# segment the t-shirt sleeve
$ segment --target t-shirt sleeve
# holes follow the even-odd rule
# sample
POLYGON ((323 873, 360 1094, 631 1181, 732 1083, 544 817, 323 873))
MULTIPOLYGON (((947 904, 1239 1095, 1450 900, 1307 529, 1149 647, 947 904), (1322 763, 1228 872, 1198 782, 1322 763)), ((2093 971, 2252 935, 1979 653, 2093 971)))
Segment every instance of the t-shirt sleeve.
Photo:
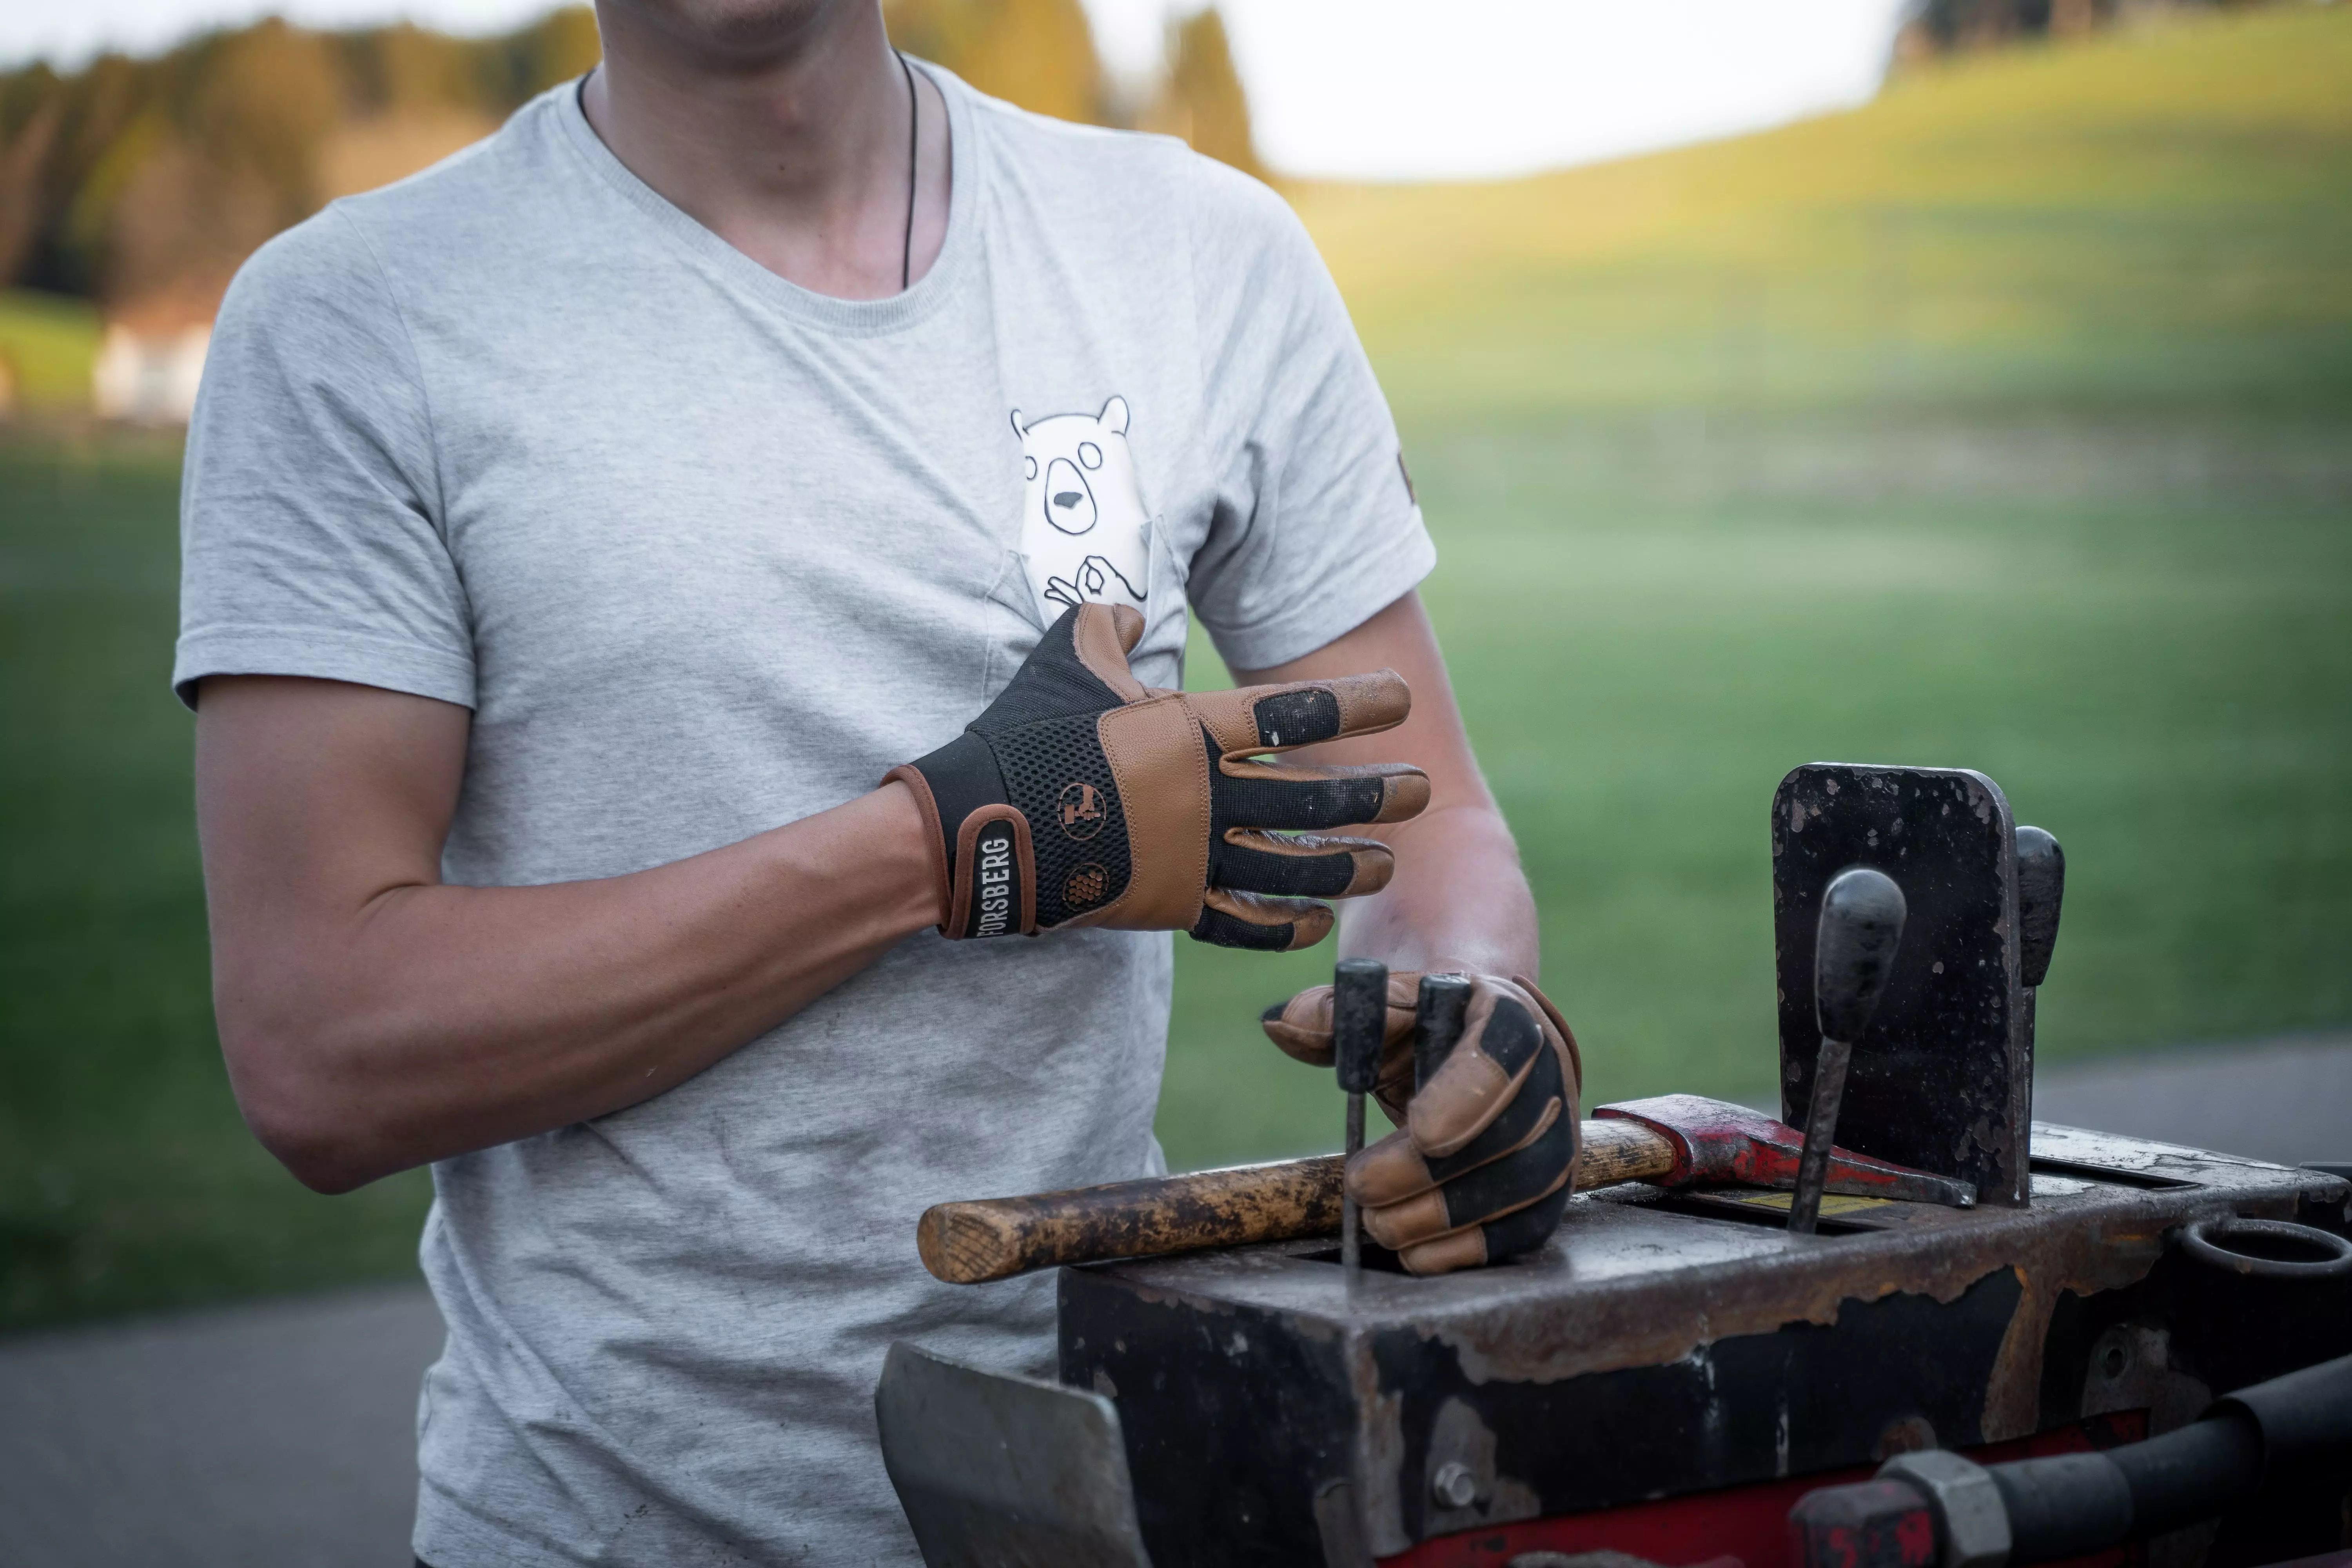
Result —
POLYGON ((393 292, 361 232, 341 209, 331 208, 257 252, 231 286, 215 328, 186 450, 182 493, 182 621, 173 679, 175 691, 193 708, 197 679, 209 675, 261 674, 323 678, 375 686, 471 706, 475 692, 472 642, 462 585, 442 529, 428 404, 419 368, 393 292))
POLYGON ((1392 418, 1336 287, 1304 227, 1281 198, 1259 184, 1205 159, 1192 160, 1192 250, 1203 382, 1203 437, 1215 488, 1210 531, 1193 560, 1187 594, 1222 655, 1234 668, 1263 669, 1310 653, 1358 626, 1416 585, 1434 565, 1434 552, 1407 478, 1392 418))

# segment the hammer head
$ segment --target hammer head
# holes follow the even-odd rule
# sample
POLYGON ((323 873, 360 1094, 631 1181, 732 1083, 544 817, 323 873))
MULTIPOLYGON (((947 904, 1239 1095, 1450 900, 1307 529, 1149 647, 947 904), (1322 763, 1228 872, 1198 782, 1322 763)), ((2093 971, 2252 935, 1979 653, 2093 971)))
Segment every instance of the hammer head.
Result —
MULTIPOLYGON (((1677 1162, 1672 1173, 1649 1179, 1663 1186, 1743 1184, 1793 1190, 1804 1140, 1802 1131, 1747 1107, 1696 1095, 1668 1095, 1598 1108, 1595 1118, 1633 1120, 1664 1134, 1676 1145, 1677 1162)), ((1826 1191, 1842 1194, 1879 1197, 1973 1207, 1976 1194, 1969 1184, 1832 1147, 1826 1191)))

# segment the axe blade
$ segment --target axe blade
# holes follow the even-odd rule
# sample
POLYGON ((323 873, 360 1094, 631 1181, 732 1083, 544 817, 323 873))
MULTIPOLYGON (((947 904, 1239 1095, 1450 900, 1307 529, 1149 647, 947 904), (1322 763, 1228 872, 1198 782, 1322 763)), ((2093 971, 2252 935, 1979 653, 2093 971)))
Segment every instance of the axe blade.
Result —
MULTIPOLYGON (((1595 1119, 1633 1121, 1664 1135, 1677 1146, 1675 1169, 1666 1176, 1649 1178, 1661 1185, 1742 1184, 1793 1190, 1804 1141, 1802 1131, 1745 1106, 1696 1095, 1673 1094, 1601 1107, 1592 1113, 1595 1119)), ((1833 1146, 1826 1190, 1839 1194, 1880 1197, 1966 1208, 1976 1205, 1975 1189, 1965 1183, 1833 1146)))

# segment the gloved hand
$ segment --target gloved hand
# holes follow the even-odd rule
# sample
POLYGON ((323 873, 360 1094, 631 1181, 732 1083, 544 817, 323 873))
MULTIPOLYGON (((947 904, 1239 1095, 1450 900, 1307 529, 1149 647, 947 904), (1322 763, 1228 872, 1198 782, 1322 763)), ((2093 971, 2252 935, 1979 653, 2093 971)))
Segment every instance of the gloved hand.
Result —
POLYGON ((1371 839, 1315 837, 1311 829, 1402 821, 1421 812, 1430 795, 1426 775, 1410 765, 1306 766, 1249 758, 1396 726, 1410 711, 1410 692, 1395 672, 1196 694, 1143 688, 1126 660, 1143 631, 1132 608, 1087 603, 1064 613, 999 697, 953 742, 885 776, 912 786, 938 825, 930 847, 945 894, 942 935, 963 939, 1094 926, 1129 930, 1185 930, 1196 939, 1234 947, 1280 951, 1313 945, 1332 925, 1329 908, 1307 900, 1365 895, 1386 886, 1394 867, 1390 848, 1371 839))
MULTIPOLYGON (((1400 971, 1390 974, 1384 1046, 1373 1094, 1399 1130, 1350 1159, 1345 1179, 1374 1241, 1396 1250, 1410 1273, 1431 1276, 1533 1251, 1553 1234, 1565 1209, 1578 1151, 1580 1061, 1572 1033, 1548 998, 1528 980, 1475 974, 1463 1035, 1428 1086, 1413 1093, 1412 1037, 1420 973, 1400 971)), ((1280 1048, 1299 1060, 1328 1068, 1333 1061, 1332 987, 1321 984, 1266 1012, 1263 1026, 1280 1048)))

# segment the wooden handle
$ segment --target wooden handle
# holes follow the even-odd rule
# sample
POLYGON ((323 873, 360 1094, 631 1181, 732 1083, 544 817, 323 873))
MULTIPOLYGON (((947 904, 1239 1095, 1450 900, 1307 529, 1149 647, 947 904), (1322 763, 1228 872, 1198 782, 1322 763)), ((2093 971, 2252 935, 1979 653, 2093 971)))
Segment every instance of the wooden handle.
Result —
POLYGON ((935 1277, 950 1283, 982 1283, 1051 1266, 1272 1240, 1338 1234, 1344 1157, 1335 1154, 1114 1184, 1035 1195, 940 1204, 926 1211, 919 1223, 918 1246, 924 1265, 935 1277))
POLYGON ((1614 1119, 1589 1120, 1581 1122, 1579 1162, 1572 1185, 1578 1192, 1674 1174, 1681 1157, 1673 1138, 1640 1121, 1614 1119))
MULTIPOLYGON (((918 1247, 924 1265, 938 1279, 957 1284, 982 1283, 1050 1267, 1220 1247, 1337 1236, 1340 1222, 1343 1157, 1336 1154, 1127 1182, 1034 1195, 946 1203, 929 1208, 919 1221, 918 1247)), ((1667 1174, 1677 1159, 1672 1140, 1637 1121, 1585 1121, 1575 1186, 1580 1190, 1667 1174)))

